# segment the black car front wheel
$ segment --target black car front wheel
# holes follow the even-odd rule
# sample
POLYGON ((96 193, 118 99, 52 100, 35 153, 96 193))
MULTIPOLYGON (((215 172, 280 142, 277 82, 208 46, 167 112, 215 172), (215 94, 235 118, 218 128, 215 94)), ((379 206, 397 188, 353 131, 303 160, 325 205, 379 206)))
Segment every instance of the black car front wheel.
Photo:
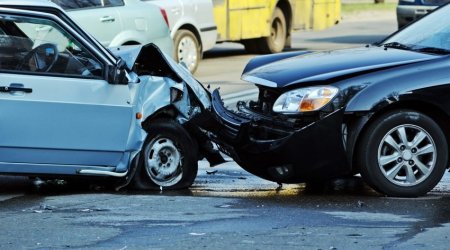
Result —
POLYGON ((448 145, 444 134, 438 124, 428 116, 419 112, 408 110, 398 110, 384 114, 371 123, 363 135, 358 151, 357 157, 362 176, 368 184, 378 191, 390 196, 413 197, 424 195, 437 185, 444 173, 447 165, 448 145))
POLYGON ((192 185, 197 175, 198 164, 197 161, 197 145, 183 127, 175 121, 167 119, 163 119, 155 121, 147 128, 148 134, 141 152, 137 171, 134 177, 134 187, 140 189, 151 189, 155 190, 164 189, 178 189, 187 188, 192 185))

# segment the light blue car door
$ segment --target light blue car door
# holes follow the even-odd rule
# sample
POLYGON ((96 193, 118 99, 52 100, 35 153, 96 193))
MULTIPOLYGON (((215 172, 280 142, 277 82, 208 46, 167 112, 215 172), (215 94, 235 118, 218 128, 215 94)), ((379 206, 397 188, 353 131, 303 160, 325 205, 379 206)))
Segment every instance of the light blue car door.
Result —
POLYGON ((85 46, 55 22, 45 19, 0 14, 0 26, 3 30, 0 41, 1 64, 0 69, 0 129, 1 133, 0 148, 0 163, 23 163, 61 165, 116 166, 124 155, 132 119, 132 108, 130 104, 130 92, 127 85, 111 85, 104 79, 105 67, 93 50, 85 46))

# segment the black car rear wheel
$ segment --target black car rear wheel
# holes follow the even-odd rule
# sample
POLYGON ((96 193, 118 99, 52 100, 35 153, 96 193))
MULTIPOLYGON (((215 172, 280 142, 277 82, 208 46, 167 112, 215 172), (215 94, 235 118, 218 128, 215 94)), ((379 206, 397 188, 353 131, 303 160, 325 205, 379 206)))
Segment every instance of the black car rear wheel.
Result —
POLYGON ((424 114, 419 112, 408 110, 397 110, 385 114, 379 117, 373 122, 369 126, 363 135, 357 157, 358 163, 361 170, 361 174, 368 184, 378 191, 390 196, 412 197, 424 195, 437 185, 444 173, 447 165, 448 146, 444 134, 436 122, 424 114))

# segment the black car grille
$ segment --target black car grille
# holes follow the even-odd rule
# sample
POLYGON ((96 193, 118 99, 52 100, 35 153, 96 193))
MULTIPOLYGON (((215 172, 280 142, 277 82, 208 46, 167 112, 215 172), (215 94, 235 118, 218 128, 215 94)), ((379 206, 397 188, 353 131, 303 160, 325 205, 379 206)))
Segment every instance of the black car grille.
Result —
POLYGON ((272 113, 272 109, 274 104, 277 99, 281 94, 279 91, 280 90, 268 89, 260 87, 258 102, 259 103, 254 103, 254 105, 250 105, 253 109, 260 110, 260 112, 265 113, 263 114, 268 114, 272 113))

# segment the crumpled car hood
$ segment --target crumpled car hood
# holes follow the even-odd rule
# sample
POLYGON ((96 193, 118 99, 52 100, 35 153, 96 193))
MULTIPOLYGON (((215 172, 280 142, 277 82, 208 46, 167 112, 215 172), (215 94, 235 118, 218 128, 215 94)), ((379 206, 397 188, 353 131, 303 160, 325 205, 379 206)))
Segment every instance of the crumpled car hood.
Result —
POLYGON ((321 82, 343 77, 350 75, 357 75, 393 67, 439 58, 440 56, 395 49, 378 47, 371 47, 339 50, 323 52, 310 53, 306 53, 259 66, 251 66, 259 62, 251 60, 246 68, 243 73, 242 79, 256 84, 274 88, 281 88, 296 84, 310 82, 321 82))
POLYGON ((195 94, 205 109, 209 109, 211 105, 209 92, 198 82, 186 68, 178 64, 168 55, 163 52, 154 44, 151 43, 146 45, 128 46, 114 47, 109 49, 111 52, 124 60, 128 67, 130 69, 140 76, 147 75, 163 77, 167 77, 179 83, 185 82, 195 94))
POLYGON ((142 49, 143 45, 133 45, 129 46, 111 47, 108 49, 117 57, 119 57, 123 59, 127 65, 129 69, 132 69, 137 58, 142 49))

